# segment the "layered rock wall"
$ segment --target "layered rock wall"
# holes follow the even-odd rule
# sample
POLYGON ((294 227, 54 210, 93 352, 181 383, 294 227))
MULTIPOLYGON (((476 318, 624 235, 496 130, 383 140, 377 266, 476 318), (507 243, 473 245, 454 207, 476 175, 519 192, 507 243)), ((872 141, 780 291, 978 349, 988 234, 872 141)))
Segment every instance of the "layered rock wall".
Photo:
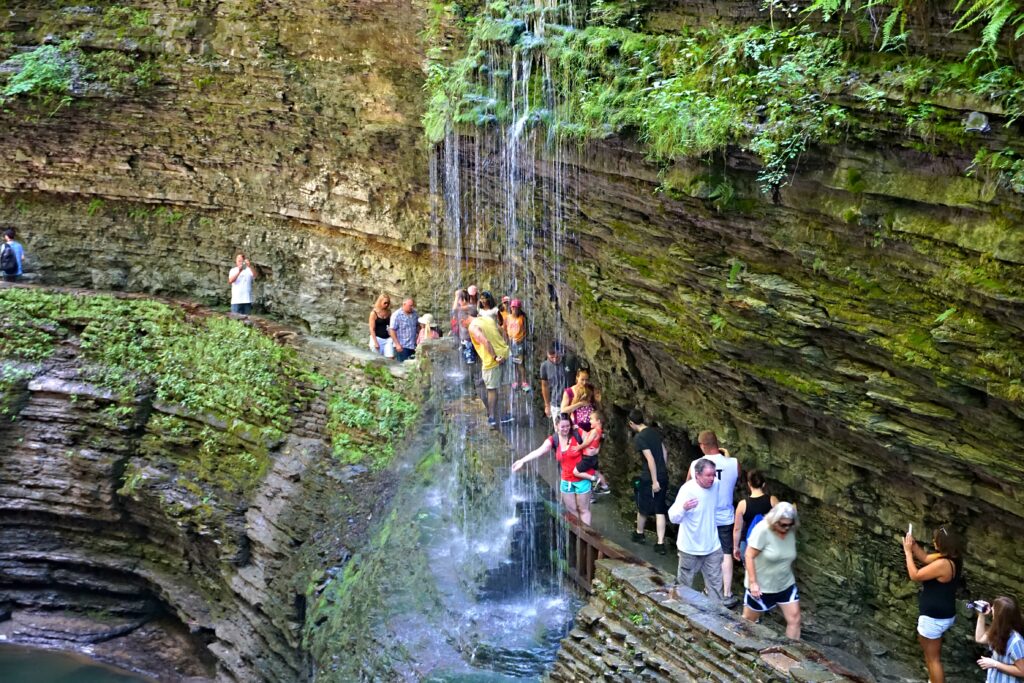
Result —
MULTIPOLYGON (((537 205, 560 200, 567 235, 558 252, 544 233, 537 245, 530 313, 542 328, 556 318, 549 292, 557 290, 564 331, 589 363, 616 422, 616 448, 602 450, 602 466, 622 489, 639 469, 621 419, 632 406, 641 406, 669 435, 673 489, 682 481, 698 430, 712 428, 745 466, 765 469, 775 494, 798 503, 803 521, 798 576, 810 616, 807 636, 822 642, 855 642, 880 675, 890 675, 900 663, 917 668, 915 585, 908 581, 899 540, 911 521, 923 542, 943 523, 968 538, 967 581, 973 595, 1017 594, 1016 540, 1024 526, 1020 488, 1024 467, 1015 451, 1024 430, 1021 329, 1024 325, 1024 244, 1019 226, 1024 202, 1011 185, 970 167, 979 147, 1020 144, 1020 130, 999 108, 966 92, 929 102, 948 127, 925 140, 861 99, 841 97, 849 133, 832 145, 812 145, 789 166, 784 184, 765 192, 757 185, 761 162, 737 143, 706 158, 654 163, 648 149, 609 122, 605 139, 551 149, 540 132, 533 138, 538 154, 520 162, 541 182, 537 205), (964 124, 971 112, 987 112, 991 130, 969 132, 964 124)), ((491 221, 507 200, 508 157, 501 131, 485 126, 465 133, 460 160, 467 207, 485 206, 475 217, 491 221)), ((640 25, 652 32, 682 32, 710 22, 708 12, 695 17, 688 2, 675 16, 662 5, 640 25)), ((977 655, 962 619, 945 651, 954 675, 967 676, 977 655)), ((720 2, 713 15, 741 23, 749 4, 720 2)), ((620 46, 613 34, 603 54, 613 61, 620 46)), ((889 91, 885 100, 895 108, 902 95, 889 91)), ((958 55, 959 35, 944 54, 958 55)))
POLYGON ((210 2, 127 2, 139 25, 106 21, 111 6, 77 7, 72 3, 5 2, 0 31, 10 42, 8 53, 75 36, 85 50, 110 49, 158 63, 159 76, 153 85, 129 95, 109 96, 86 89, 57 111, 15 98, 6 102, 0 140, 0 223, 15 225, 28 248, 31 269, 43 282, 191 296, 211 303, 227 301, 226 274, 238 249, 248 251, 265 276, 259 299, 266 310, 336 336, 352 331, 361 337, 368 308, 378 292, 431 294, 436 279, 423 252, 430 243, 426 189, 427 158, 419 137, 423 12, 413 2, 210 2))
MULTIPOLYGON (((319 657, 337 656, 336 652, 309 654, 307 602, 326 571, 339 571, 365 541, 368 521, 386 505, 389 490, 376 471, 332 450, 328 393, 311 390, 288 408, 288 432, 270 441, 255 429, 255 401, 240 415, 222 407, 216 414, 162 398, 151 383, 143 383, 132 397, 109 388, 110 375, 80 350, 88 333, 66 335, 51 356, 37 362, 2 363, 4 410, 0 467, 0 633, 10 642, 75 650, 171 683, 182 680, 257 681, 308 681, 319 657), (252 484, 232 493, 226 469, 263 458, 267 464, 252 484), (357 493, 368 486, 380 492, 371 500, 357 493), (207 465, 195 465, 211 447, 216 449, 207 465)), ((378 383, 344 352, 317 347, 309 354, 327 374, 346 373, 346 388, 378 383)), ((304 344, 291 329, 273 328, 281 338, 304 344)), ((5 356, 10 350, 10 329, 3 338, 5 356)), ((240 357, 253 350, 239 344, 234 350, 240 357)), ((382 451, 390 441, 381 437, 376 446, 382 451)), ((28 325, 19 334, 32 335, 28 325)))

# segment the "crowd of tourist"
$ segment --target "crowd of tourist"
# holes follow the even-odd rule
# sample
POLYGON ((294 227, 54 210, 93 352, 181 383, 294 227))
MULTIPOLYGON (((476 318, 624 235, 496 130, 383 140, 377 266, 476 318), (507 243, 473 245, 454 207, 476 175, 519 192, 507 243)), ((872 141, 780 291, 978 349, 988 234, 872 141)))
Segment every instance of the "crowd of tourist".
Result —
MULTIPOLYGON (((631 540, 645 544, 648 518, 654 517, 655 553, 667 555, 666 536, 669 522, 676 525, 677 584, 690 586, 699 572, 702 576, 705 594, 731 609, 742 602, 732 591, 737 562, 743 575, 742 616, 753 622, 777 607, 784 620, 786 636, 797 641, 801 636, 800 596, 793 567, 796 559, 799 516, 796 505, 768 493, 764 474, 757 470, 746 472, 710 429, 700 432, 696 441, 702 455, 691 463, 685 480, 669 506, 668 451, 663 436, 637 408, 626 419, 639 460, 639 475, 635 480, 636 526, 631 540), (744 483, 748 494, 735 504, 735 489, 744 483)), ((539 370, 542 405, 555 431, 535 449, 513 462, 511 471, 518 472, 529 462, 551 454, 559 466, 559 497, 568 513, 590 526, 592 495, 610 490, 599 468, 598 457, 607 426, 600 407, 600 393, 591 381, 590 372, 558 343, 551 343, 539 370)), ((490 426, 514 419, 500 404, 504 386, 529 391, 524 359, 528 356, 526 317, 520 300, 503 297, 500 305, 491 293, 472 286, 457 291, 451 307, 452 334, 459 339, 464 364, 480 364, 490 426)), ((922 583, 918 635, 931 683, 945 681, 939 654, 943 634, 954 622, 956 589, 962 582, 962 551, 957 535, 941 526, 932 539, 935 552, 927 555, 908 533, 904 540, 909 578, 922 583)), ((1011 598, 999 597, 985 612, 979 611, 975 639, 991 648, 991 656, 978 659, 989 683, 1003 683, 1024 678, 1024 640, 1019 609, 1011 598)), ((389 320, 384 296, 370 315, 371 335, 386 343, 380 321, 389 320)))
MULTIPOLYGON (((690 464, 686 478, 669 506, 668 451, 662 435, 637 408, 626 419, 639 460, 639 476, 633 481, 637 520, 631 541, 645 544, 648 518, 654 517, 655 552, 665 556, 668 522, 677 525, 677 583, 690 586, 698 573, 702 575, 706 595, 730 609, 741 602, 733 593, 734 562, 739 562, 743 573, 742 615, 751 622, 778 606, 784 618, 788 638, 801 638, 800 598, 793 567, 797 555, 796 532, 800 522, 796 506, 767 492, 765 476, 757 469, 745 473, 736 458, 720 445, 715 432, 701 431, 696 441, 702 455, 690 464), (744 482, 748 493, 734 506, 737 484, 744 482)), ((607 426, 600 407, 600 393, 591 381, 590 372, 558 343, 551 343, 538 370, 543 409, 555 430, 539 447, 513 462, 512 471, 519 472, 526 464, 550 453, 558 463, 560 500, 568 512, 590 526, 592 494, 611 491, 597 461, 607 426)), ((459 340, 462 361, 469 366, 479 365, 490 426, 514 421, 510 406, 501 406, 502 396, 517 390, 531 392, 526 366, 528 355, 528 320, 521 300, 504 296, 500 303, 492 293, 473 286, 457 290, 450 311, 451 334, 459 340)), ((909 580, 921 583, 917 633, 930 683, 945 683, 940 646, 955 621, 957 592, 963 587, 963 543, 954 530, 941 525, 932 535, 932 553, 925 552, 909 530, 902 541, 909 580)), ((977 611, 975 641, 990 648, 990 655, 976 660, 988 683, 1007 683, 1024 678, 1024 623, 1016 600, 1002 595, 991 602, 970 603, 977 611)), ((413 358, 423 342, 442 336, 432 314, 418 315, 413 297, 406 297, 396 311, 388 294, 378 296, 368 317, 369 349, 398 362, 413 358)), ((253 304, 252 287, 260 272, 243 253, 238 253, 228 275, 232 313, 249 315, 253 304)), ((0 247, 0 277, 6 282, 16 282, 23 274, 27 256, 13 229, 5 229, 0 247)))

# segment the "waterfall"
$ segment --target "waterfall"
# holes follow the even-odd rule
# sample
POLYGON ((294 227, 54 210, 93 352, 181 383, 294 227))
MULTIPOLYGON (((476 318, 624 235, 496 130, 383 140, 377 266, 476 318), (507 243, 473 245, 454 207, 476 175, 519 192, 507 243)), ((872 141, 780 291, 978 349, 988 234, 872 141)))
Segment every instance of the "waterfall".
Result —
MULTIPOLYGON (((444 269, 452 293, 473 283, 500 296, 522 299, 529 321, 526 369, 531 385, 547 350, 536 342, 542 312, 551 323, 550 338, 565 343, 560 296, 566 281, 563 272, 566 247, 571 238, 566 216, 576 203, 574 154, 561 140, 556 121, 565 101, 557 93, 557 68, 539 47, 552 22, 571 27, 577 15, 571 3, 559 5, 552 0, 536 0, 534 9, 516 29, 523 34, 515 44, 494 46, 482 59, 477 77, 482 90, 473 95, 482 123, 469 132, 449 123, 442 140, 433 149, 430 175, 438 266, 444 269)), ((504 622, 493 635, 497 641, 483 646, 490 669, 517 675, 539 675, 547 665, 535 649, 526 654, 507 644, 516 640, 510 630, 543 613, 547 629, 567 626, 571 617, 571 591, 556 563, 565 556, 565 540, 561 531, 552 538, 549 512, 545 508, 551 491, 536 474, 536 464, 514 477, 508 468, 514 458, 533 450, 552 429, 529 395, 514 388, 501 397, 505 406, 511 406, 517 420, 502 432, 511 444, 501 497, 486 515, 476 508, 478 504, 460 483, 472 474, 455 472, 453 487, 437 493, 436 504, 458 508, 463 524, 451 526, 453 543, 437 552, 461 557, 450 565, 485 564, 488 575, 471 614, 487 611, 489 618, 504 622)), ((476 388, 466 376, 475 374, 464 365, 445 374, 462 379, 453 400, 476 412, 476 388)), ((465 467, 466 441, 475 437, 463 428, 445 453, 457 471, 465 467)))

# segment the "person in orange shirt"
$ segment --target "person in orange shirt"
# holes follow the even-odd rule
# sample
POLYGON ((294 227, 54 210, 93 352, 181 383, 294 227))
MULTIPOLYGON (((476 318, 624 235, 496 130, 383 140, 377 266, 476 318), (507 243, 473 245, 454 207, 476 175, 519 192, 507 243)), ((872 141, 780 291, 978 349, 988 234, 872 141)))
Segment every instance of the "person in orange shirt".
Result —
POLYGON ((524 363, 525 353, 525 343, 528 322, 525 314, 522 309, 522 303, 520 299, 512 299, 509 306, 508 314, 505 318, 505 330, 509 341, 510 357, 515 369, 516 379, 513 383, 513 389, 520 388, 525 392, 530 392, 530 387, 526 379, 526 372, 524 363))

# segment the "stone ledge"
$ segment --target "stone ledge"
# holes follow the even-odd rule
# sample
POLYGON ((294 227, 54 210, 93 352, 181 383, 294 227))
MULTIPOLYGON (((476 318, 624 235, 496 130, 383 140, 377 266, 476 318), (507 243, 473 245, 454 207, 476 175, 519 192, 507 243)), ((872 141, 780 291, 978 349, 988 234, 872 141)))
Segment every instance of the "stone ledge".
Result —
POLYGON ((865 683, 874 680, 850 673, 806 643, 789 641, 764 626, 744 622, 688 587, 672 585, 672 579, 652 565, 605 559, 598 561, 592 599, 579 613, 574 628, 564 641, 548 681, 574 681, 584 677, 602 677, 608 680, 649 680, 682 681, 705 680, 769 683, 788 681, 832 683, 865 683))

